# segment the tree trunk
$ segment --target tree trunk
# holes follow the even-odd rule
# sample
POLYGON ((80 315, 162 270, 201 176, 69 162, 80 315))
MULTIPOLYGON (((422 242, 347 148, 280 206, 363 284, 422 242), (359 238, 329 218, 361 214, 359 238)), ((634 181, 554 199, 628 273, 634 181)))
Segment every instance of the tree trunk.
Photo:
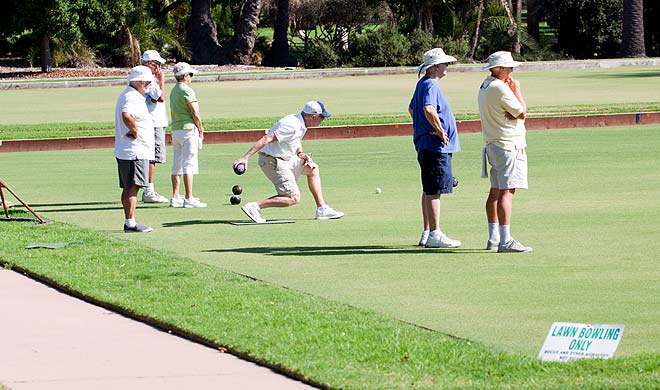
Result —
POLYGON ((263 61, 263 65, 276 67, 279 66, 297 66, 297 61, 289 53, 288 35, 289 17, 289 0, 277 0, 277 14, 274 29, 274 35, 271 50, 263 61))
POLYGON ((521 51, 521 34, 519 26, 521 26, 522 16, 522 0, 516 0, 516 7, 515 20, 516 24, 513 48, 513 53, 520 55, 521 51))
POLYGON ((49 36, 43 36, 41 40, 41 68, 43 73, 47 73, 52 72, 52 60, 50 51, 49 36))
MULTIPOLYGON (((472 5, 472 0, 467 0, 463 2, 463 7, 460 16, 459 23, 464 26, 468 24, 470 19, 473 6, 472 5)), ((467 41, 469 34, 469 29, 463 28, 460 36, 460 40, 467 41)))
POLYGON ((424 1, 420 6, 417 12, 416 19, 416 28, 417 28, 430 33, 433 34, 434 30, 433 19, 433 2, 424 1))
POLYGON ((541 40, 540 39, 539 20, 538 15, 540 10, 538 4, 538 0, 527 0, 527 34, 537 41, 541 40))
POLYGON ((191 46, 191 53, 190 63, 195 64, 216 64, 220 62, 222 56, 221 53, 222 48, 217 39, 217 27, 212 18, 211 11, 211 0, 191 0, 191 15, 186 25, 187 35, 188 41, 191 46))
POLYGON ((126 47, 128 50, 120 55, 118 61, 119 66, 126 67, 131 67, 139 65, 141 62, 141 52, 139 43, 132 33, 130 27, 123 25, 119 31, 118 36, 120 47, 126 47))
POLYGON ((230 45, 228 49, 227 59, 230 63, 247 65, 251 63, 251 55, 255 44, 260 12, 263 3, 262 0, 247 0, 243 7, 241 14, 241 19, 237 29, 236 29, 230 45))
POLYGON ((641 57, 646 57, 644 37, 643 0, 624 0, 623 5, 623 34, 621 50, 621 55, 628 58, 641 57))
POLYGON ((481 33, 481 26, 484 8, 484 4, 485 0, 479 0, 477 8, 477 18, 475 24, 475 31, 473 36, 471 45, 470 50, 468 54, 468 59, 473 60, 476 54, 477 48, 481 33))

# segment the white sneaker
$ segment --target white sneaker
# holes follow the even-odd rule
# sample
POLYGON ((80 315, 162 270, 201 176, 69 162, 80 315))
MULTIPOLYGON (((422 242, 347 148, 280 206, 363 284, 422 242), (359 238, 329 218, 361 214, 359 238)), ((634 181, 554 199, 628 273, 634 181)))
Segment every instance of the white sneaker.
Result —
POLYGON ((317 208, 316 215, 316 219, 321 220, 333 219, 337 219, 343 217, 345 213, 332 209, 330 206, 326 205, 321 207, 317 208))
POLYGON ((156 192, 149 193, 143 192, 142 197, 142 201, 145 203, 169 203, 168 199, 161 195, 156 192))
POLYGON ((241 207, 242 211, 253 221, 257 223, 263 223, 267 221, 263 218, 260 213, 260 209, 257 203, 255 202, 250 202, 241 207))
POLYGON ((488 251, 497 251, 499 246, 499 242, 497 241, 492 241, 488 240, 487 242, 486 249, 488 251))
POLYGON ((183 203, 183 207, 186 208, 203 208, 207 207, 207 204, 199 201, 199 198, 194 197, 189 199, 188 198, 184 198, 183 203))
POLYGON ((519 242, 513 239, 510 240, 510 241, 503 245, 499 245, 498 250, 499 253, 504 253, 525 252, 532 252, 532 248, 531 247, 527 247, 522 244, 519 242))
POLYGON ((179 197, 181 196, 175 198, 171 198, 169 202, 170 203, 170 207, 179 208, 183 207, 184 201, 183 197, 179 197))
POLYGON ((429 231, 423 231, 419 240, 418 245, 419 246, 425 246, 428 240, 430 233, 429 231))
POLYGON ((452 239, 441 233, 438 235, 431 233, 425 245, 426 248, 456 248, 462 245, 461 241, 452 239))

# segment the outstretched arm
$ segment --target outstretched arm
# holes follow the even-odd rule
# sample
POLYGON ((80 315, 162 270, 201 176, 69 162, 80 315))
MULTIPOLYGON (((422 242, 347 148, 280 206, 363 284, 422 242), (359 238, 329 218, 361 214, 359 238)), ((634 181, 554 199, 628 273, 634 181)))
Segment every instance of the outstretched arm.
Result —
POLYGON ((266 134, 261 138, 241 157, 233 163, 233 167, 240 163, 245 164, 246 168, 249 158, 275 139, 275 134, 266 134))

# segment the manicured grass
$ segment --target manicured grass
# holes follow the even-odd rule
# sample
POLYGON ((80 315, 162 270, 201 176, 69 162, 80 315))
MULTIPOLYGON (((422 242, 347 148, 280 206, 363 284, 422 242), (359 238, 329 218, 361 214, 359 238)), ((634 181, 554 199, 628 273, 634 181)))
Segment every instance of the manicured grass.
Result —
MULTIPOLYGON (((660 354, 649 354, 611 360, 580 361, 568 364, 544 364, 530 357, 496 351, 479 343, 456 339, 398 321, 377 313, 250 279, 137 243, 117 239, 106 234, 61 223, 45 226, 13 222, 0 231, 0 261, 7 266, 25 270, 67 290, 126 312, 133 316, 215 346, 222 346, 235 353, 286 371, 291 375, 325 388, 377 389, 498 388, 562 388, 566 387, 647 389, 656 387, 660 379, 660 354), (24 249, 25 245, 34 242, 74 242, 82 242, 59 250, 24 249)), ((26 215, 12 211, 17 217, 26 215)))
MULTIPOLYGON (((313 79, 216 82, 208 83, 194 82, 193 86, 199 98, 203 119, 276 118, 299 109, 306 101, 315 99, 324 101, 331 112, 338 116, 382 114, 389 115, 404 115, 417 79, 415 74, 408 75, 344 77, 313 79)), ((570 107, 592 107, 587 110, 600 111, 600 107, 612 108, 618 105, 633 107, 650 105, 656 109, 660 96, 660 90, 648 87, 660 81, 660 72, 654 68, 645 67, 573 70, 552 70, 540 72, 515 71, 514 76, 521 80, 525 97, 531 113, 553 111, 558 107, 564 107, 561 112, 576 112, 570 107), (611 87, 616 81, 616 88, 611 87)), ((95 122, 112 123, 116 99, 123 86, 82 88, 3 91, 0 95, 4 125, 95 122)), ((475 115, 477 111, 476 94, 486 72, 455 72, 451 72, 440 83, 456 114, 461 117, 475 115)))
MULTIPOLYGON (((257 200, 273 193, 252 159, 247 174, 238 178, 230 170, 231 163, 249 147, 245 144, 204 146, 200 174, 195 180, 195 194, 211 205, 205 210, 185 210, 141 204, 137 219, 156 228, 148 235, 123 235, 115 168, 111 150, 2 154, 3 179, 47 216, 112 234, 217 267, 424 326, 436 330, 480 342, 499 350, 536 355, 552 322, 623 323, 627 329, 616 356, 660 352, 660 325, 656 320, 660 308, 654 284, 660 278, 654 257, 660 252, 657 199, 660 181, 654 168, 660 148, 658 126, 631 127, 529 132, 531 189, 517 192, 512 234, 536 250, 531 255, 511 256, 484 253, 485 227, 483 209, 488 183, 479 178, 481 141, 479 134, 461 134, 462 152, 455 155, 455 171, 461 182, 455 194, 443 198, 442 225, 447 234, 463 241, 464 247, 454 251, 430 251, 414 247, 420 230, 418 174, 410 138, 404 137, 305 142, 305 150, 313 152, 322 169, 326 201, 348 215, 339 221, 315 221, 312 200, 305 190, 300 206, 265 211, 266 218, 296 220, 292 225, 234 226, 228 222, 246 219, 238 207, 229 205, 230 188, 236 183, 244 186, 243 202, 257 200), (613 164, 611 155, 626 156, 613 164), (376 186, 384 191, 375 195, 376 186)), ((156 189, 167 195, 169 166, 158 168, 156 189)))

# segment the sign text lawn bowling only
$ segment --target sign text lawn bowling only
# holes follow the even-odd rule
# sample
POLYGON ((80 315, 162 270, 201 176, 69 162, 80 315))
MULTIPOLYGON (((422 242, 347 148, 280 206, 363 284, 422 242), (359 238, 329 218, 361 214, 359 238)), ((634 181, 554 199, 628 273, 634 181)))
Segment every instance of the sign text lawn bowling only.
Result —
POLYGON ((538 358, 544 361, 568 361, 585 358, 611 358, 616 350, 624 330, 624 325, 587 324, 555 322, 551 327, 549 332, 538 356, 538 358))

